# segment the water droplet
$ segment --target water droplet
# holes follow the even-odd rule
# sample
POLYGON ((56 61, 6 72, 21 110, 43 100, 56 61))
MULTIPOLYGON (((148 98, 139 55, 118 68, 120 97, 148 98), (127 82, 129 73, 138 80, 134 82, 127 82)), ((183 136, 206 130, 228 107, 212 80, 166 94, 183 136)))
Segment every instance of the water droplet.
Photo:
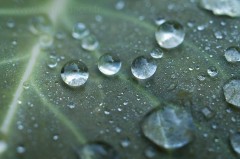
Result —
POLYGON ((207 71, 208 75, 211 77, 216 77, 218 74, 218 69, 217 71, 216 67, 212 66, 208 68, 207 71))
POLYGON ((72 102, 71 102, 66 106, 70 108, 70 109, 74 109, 75 108, 75 104, 72 102))
POLYGON ((160 25, 164 23, 165 22, 167 21, 163 18, 160 17, 155 20, 155 24, 159 26, 160 25))
POLYGON ((214 32, 215 38, 218 39, 223 39, 223 36, 221 32, 217 31, 218 32, 214 32))
POLYGON ((159 59, 163 57, 163 50, 159 48, 155 48, 157 49, 153 49, 150 53, 151 56, 156 59, 159 59))
POLYGON ((156 150, 151 147, 150 147, 146 149, 144 153, 147 158, 152 158, 156 156, 156 150))
POLYGON ((57 67, 58 63, 57 57, 52 55, 49 56, 48 67, 52 69, 57 67))
POLYGON ((174 21, 166 21, 158 27, 158 29, 155 34, 156 39, 161 48, 169 49, 174 48, 178 46, 184 41, 185 33, 183 26, 179 23, 174 21))
POLYGON ((72 37, 76 39, 82 39, 90 34, 90 33, 85 24, 78 22, 78 23, 74 25, 72 33, 72 37))
POLYGON ((7 22, 7 27, 10 28, 14 28, 15 26, 16 25, 14 20, 13 19, 9 19, 7 22))
POLYGON ((232 46, 232 47, 227 48, 224 55, 227 61, 232 63, 239 62, 240 60, 240 48, 236 46, 232 46))
POLYGON ((130 144, 130 140, 129 139, 125 139, 121 141, 121 145, 123 148, 127 148, 130 144))
POLYGON ((115 6, 116 9, 118 10, 122 10, 125 6, 125 2, 121 0, 117 2, 115 6))
POLYGON ((0 155, 6 151, 8 146, 6 142, 4 140, 0 140, 0 155))
POLYGON ((226 101, 231 104, 239 108, 240 108, 240 80, 233 80, 229 82, 230 83, 225 84, 223 88, 226 101))
POLYGON ((240 155, 240 132, 237 132, 233 134, 230 136, 230 143, 234 151, 239 155, 240 155))
POLYGON ((97 49, 99 45, 99 43, 95 36, 91 35, 84 37, 82 41, 82 45, 81 43, 82 48, 88 51, 93 51, 97 49))
POLYGON ((155 73, 157 69, 157 66, 154 60, 155 59, 144 57, 146 56, 140 56, 135 59, 134 60, 132 63, 131 70, 133 75, 138 79, 146 79, 152 77, 155 73))
POLYGON ((154 143, 161 147, 169 150, 172 149, 177 149, 182 147, 189 143, 193 138, 193 133, 194 127, 191 115, 180 107, 170 105, 168 106, 167 106, 162 109, 157 109, 148 114, 144 120, 142 125, 142 129, 145 136, 154 143))
POLYGON ((98 61, 98 67, 101 72, 106 75, 113 75, 117 73, 118 73, 121 68, 121 64, 122 64, 119 58, 110 54, 106 54, 102 56, 101 56, 98 61))
POLYGON ((197 77, 197 78, 199 81, 203 81, 207 78, 206 77, 204 73, 200 73, 197 77))
POLYGON ((21 154, 25 153, 26 150, 24 146, 19 146, 16 148, 17 152, 17 153, 21 154))
POLYGON ((93 142, 95 143, 90 143, 83 145, 79 151, 78 152, 80 159, 120 159, 120 157, 117 151, 110 145, 106 143, 100 142, 93 142))
POLYGON ((30 88, 30 87, 29 83, 25 81, 23 84, 23 88, 26 90, 30 88))
POLYGON ((214 114, 213 113, 209 108, 206 107, 201 110, 201 111, 205 118, 209 119, 213 117, 214 114))
POLYGON ((87 82, 89 75, 88 69, 86 65, 82 62, 81 61, 73 60, 74 61, 67 62, 63 67, 61 71, 61 77, 64 82, 68 85, 72 87, 76 87, 81 86, 87 82))
POLYGON ((240 5, 240 1, 238 0, 201 0, 201 5, 204 9, 212 11, 215 15, 226 15, 232 17, 239 17, 240 15, 240 9, 239 11, 240 5))
POLYGON ((38 16, 36 17, 35 17, 30 20, 30 24, 29 28, 30 30, 33 34, 37 34, 44 33, 51 34, 52 30, 52 27, 50 19, 49 19, 45 16, 38 16))
POLYGON ((57 141, 59 139, 59 135, 54 135, 53 138, 54 141, 57 141))
POLYGON ((52 36, 48 34, 44 34, 46 35, 41 35, 40 40, 40 46, 43 48, 47 48, 51 46, 52 46, 54 40, 52 36))

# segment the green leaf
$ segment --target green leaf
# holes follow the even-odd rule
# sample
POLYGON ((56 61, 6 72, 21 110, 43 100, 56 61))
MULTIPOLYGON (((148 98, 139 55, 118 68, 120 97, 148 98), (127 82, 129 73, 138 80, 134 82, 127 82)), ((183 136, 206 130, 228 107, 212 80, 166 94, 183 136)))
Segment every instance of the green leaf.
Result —
POLYGON ((0 82, 0 143, 7 143, 7 149, 3 152, 0 144, 1 158, 6 159, 22 158, 27 159, 56 159, 76 158, 76 152, 82 144, 92 141, 104 141, 111 145, 125 158, 132 158, 139 159, 146 158, 144 152, 150 147, 154 148, 156 152, 155 158, 173 159, 186 158, 237 158, 229 144, 229 135, 239 129, 239 112, 225 102, 222 87, 232 78, 239 78, 239 64, 229 64, 224 58, 224 50, 230 46, 239 46, 239 19, 234 19, 222 16, 216 16, 211 13, 200 8, 195 0, 153 0, 125 1, 125 6, 121 11, 115 8, 117 1, 103 0, 42 0, 20 0, 18 1, 2 1, 0 8, 0 72, 2 76, 0 82), (192 143, 180 150, 169 152, 160 149, 144 137, 141 132, 141 123, 147 113, 156 107, 161 107, 163 103, 172 103, 184 107, 191 112, 196 127, 195 138, 192 143), (158 47, 154 35, 157 27, 153 21, 159 17, 180 22, 185 27, 186 35, 184 42, 180 47, 172 50, 164 50, 164 58, 157 60, 158 68, 156 73, 149 81, 137 81, 132 75, 130 69, 132 61, 138 56, 149 54, 151 50, 158 47), (64 84, 60 76, 61 67, 68 61, 81 59, 88 67, 90 76, 85 86, 81 88, 73 89, 64 84), (81 47, 81 42, 72 38, 71 33, 75 22, 83 22, 98 40, 100 45, 99 49, 93 52, 84 51, 81 47), (109 52, 118 55, 124 64, 118 76, 110 77, 102 75, 97 69, 97 60, 103 54, 109 52), (45 26, 36 26, 38 30, 33 30, 31 23, 32 19, 40 16, 45 17, 45 26), (215 78, 207 76, 207 69, 212 66, 216 67, 219 73, 215 78), (207 106, 215 115, 210 119, 206 119, 201 112, 207 106), (51 61, 50 55, 55 55, 58 60, 56 68, 48 68, 51 61), (47 48, 42 46, 46 37, 53 40, 53 44, 47 48), (121 147, 121 140, 130 139, 130 144, 127 148, 121 147), (217 31, 222 33, 224 39, 217 39, 214 35, 217 31), (200 74, 206 75, 206 80, 202 81, 197 80, 200 74), (19 146, 24 148, 24 153, 19 153, 19 146), (68 108, 69 104, 75 104, 75 109, 68 108), (197 28, 204 25, 203 30, 197 28), (120 127, 121 133, 116 132, 120 127), (57 135, 58 140, 52 139, 57 135))

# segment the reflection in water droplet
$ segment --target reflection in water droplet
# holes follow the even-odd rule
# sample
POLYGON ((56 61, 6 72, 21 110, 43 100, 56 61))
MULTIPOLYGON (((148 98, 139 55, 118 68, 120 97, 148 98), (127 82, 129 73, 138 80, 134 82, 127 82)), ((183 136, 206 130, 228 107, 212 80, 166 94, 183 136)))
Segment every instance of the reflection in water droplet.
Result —
POLYGON ((78 22, 78 23, 74 25, 72 33, 73 38, 77 39, 81 39, 85 37, 90 33, 85 24, 78 22))
POLYGON ((97 142, 93 143, 89 143, 82 146, 78 153, 80 158, 81 159, 120 159, 118 152, 111 146, 109 144, 101 142, 97 142))
POLYGON ((143 122, 142 127, 143 132, 146 137, 154 143, 163 148, 168 149, 177 149, 182 147, 189 143, 193 138, 194 127, 191 115, 180 107, 174 106, 167 106, 162 109, 158 109, 153 111, 149 114, 146 117, 143 122))
POLYGON ((30 31, 34 34, 38 34, 43 33, 51 34, 52 30, 52 28, 51 21, 45 16, 39 16, 35 17, 30 20, 30 24, 29 27, 30 31))
POLYGON ((240 60, 240 48, 236 46, 232 46, 232 47, 227 48, 224 55, 227 61, 232 63, 239 62, 240 60))
POLYGON ((226 101, 231 104, 239 108, 240 108, 240 80, 233 80, 229 82, 230 83, 225 84, 223 88, 226 101))
POLYGON ((76 87, 81 86, 87 82, 89 75, 88 69, 86 65, 82 62, 81 61, 73 60, 74 61, 67 62, 63 67, 61 71, 61 77, 64 82, 68 85, 72 87, 76 87))
POLYGON ((144 57, 146 56, 140 56, 136 58, 132 63, 131 70, 133 75, 138 79, 145 79, 149 78, 153 76, 157 69, 157 66, 154 60, 155 59, 144 57))
POLYGON ((159 48, 155 48, 157 49, 153 49, 150 53, 151 56, 156 59, 159 59, 163 57, 163 50, 159 48))
POLYGON ((99 45, 99 43, 95 36, 91 35, 87 36, 82 39, 82 45, 81 43, 82 48, 88 51, 93 51, 97 49, 99 45))
POLYGON ((0 140, 0 155, 5 152, 8 146, 6 142, 4 140, 0 140))
POLYGON ((216 67, 212 66, 208 68, 207 71, 208 75, 211 77, 216 77, 218 74, 218 69, 217 71, 216 67))
POLYGON ((160 47, 168 49, 174 48, 178 46, 184 41, 185 33, 183 26, 179 23, 174 21, 166 21, 158 27, 158 29, 155 34, 156 39, 160 47))
POLYGON ((212 11, 215 15, 227 15, 233 17, 239 17, 240 15, 240 9, 239 11, 240 5, 240 1, 238 0, 201 0, 201 5, 204 9, 212 11))
POLYGON ((230 143, 233 149, 236 153, 240 155, 240 132, 239 132, 232 134, 230 137, 230 143))
POLYGON ((106 75, 113 75, 117 73, 118 73, 121 68, 121 62, 119 58, 110 54, 106 54, 102 56, 101 56, 98 61, 98 67, 101 72, 106 75))

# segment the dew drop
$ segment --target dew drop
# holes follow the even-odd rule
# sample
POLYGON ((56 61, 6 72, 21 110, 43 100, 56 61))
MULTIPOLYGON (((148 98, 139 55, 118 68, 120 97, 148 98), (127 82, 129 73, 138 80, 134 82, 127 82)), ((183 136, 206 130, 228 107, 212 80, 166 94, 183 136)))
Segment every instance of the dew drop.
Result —
POLYGON ((58 63, 57 57, 52 55, 50 55, 48 63, 48 67, 52 69, 57 67, 58 63))
POLYGON ((224 55, 227 61, 231 63, 239 62, 240 60, 240 48, 236 46, 232 46, 228 48, 227 48, 224 55))
POLYGON ((239 155, 240 155, 240 132, 237 132, 233 134, 230 136, 230 143, 232 147, 233 150, 239 155))
POLYGON ((97 49, 99 45, 99 43, 95 36, 91 35, 89 35, 85 37, 82 39, 82 45, 81 43, 82 48, 88 51, 93 51, 97 49))
POLYGON ((149 113, 145 118, 142 125, 143 134, 151 141, 157 145, 163 148, 168 150, 181 148, 182 147, 186 145, 190 142, 192 141, 193 137, 194 127, 191 115, 180 107, 170 105, 168 106, 167 106, 162 109, 157 109, 149 113))
POLYGON ((120 0, 116 3, 115 8, 118 10, 120 10, 124 9, 125 5, 125 2, 122 0, 120 0))
POLYGON ((121 141, 121 145, 124 149, 125 148, 129 147, 130 143, 130 140, 129 139, 125 139, 121 141))
POLYGON ((82 39, 90 34, 90 33, 85 24, 79 22, 75 24, 73 28, 72 35, 73 38, 78 39, 82 39))
POLYGON ((14 20, 10 19, 8 20, 6 26, 7 24, 7 27, 11 29, 15 27, 15 25, 16 25, 14 20))
POLYGON ((94 143, 89 143, 82 146, 78 152, 79 158, 82 159, 120 159, 120 157, 117 151, 110 145, 106 143, 100 142, 92 142, 94 143))
POLYGON ((57 141, 59 139, 59 135, 54 135, 53 138, 54 141, 57 141))
POLYGON ((25 153, 26 150, 24 146, 19 146, 16 148, 17 152, 17 153, 21 154, 25 153))
POLYGON ((183 26, 179 23, 175 21, 166 21, 158 27, 158 29, 155 34, 156 39, 161 48, 169 49, 174 48, 178 46, 184 41, 185 33, 183 26))
POLYGON ((138 57, 132 62, 131 69, 132 74, 138 79, 147 79, 153 76, 155 73, 157 69, 157 66, 154 60, 155 59, 144 57, 146 56, 140 56, 138 57))
POLYGON ((119 72, 121 68, 121 64, 122 64, 119 58, 110 54, 105 54, 101 56, 98 61, 98 67, 100 71, 101 72, 106 75, 113 75, 119 72))
POLYGON ((33 34, 48 33, 50 34, 52 32, 52 28, 51 21, 45 16, 39 16, 32 18, 30 21, 29 30, 30 28, 30 30, 33 34))
POLYGON ((240 1, 238 0, 201 0, 201 5, 204 9, 212 11, 215 15, 226 15, 232 17, 239 17, 240 15, 240 9, 239 11, 240 5, 240 1))
POLYGON ((228 103, 233 105, 237 107, 238 108, 240 108, 240 80, 231 80, 229 83, 225 84, 223 88, 224 92, 224 94, 225 98, 228 103))
POLYGON ((162 58, 164 54, 162 49, 158 48, 154 49, 150 52, 150 54, 153 58, 158 59, 162 58))
POLYGON ((160 25, 164 23, 165 22, 167 21, 163 18, 160 17, 155 20, 155 24, 159 26, 160 25))
POLYGON ((212 66, 208 68, 207 71, 208 75, 211 77, 216 77, 218 74, 218 69, 217 71, 216 67, 212 66))
POLYGON ((197 77, 197 78, 199 81, 203 81, 207 78, 206 77, 204 73, 200 73, 197 77))
POLYGON ((152 158, 156 156, 156 150, 151 147, 147 148, 144 152, 145 156, 148 158, 152 158))
POLYGON ((83 85, 87 82, 89 75, 88 69, 86 65, 82 62, 80 61, 74 60, 66 63, 63 67, 61 71, 61 77, 64 82, 68 85, 72 87, 78 87, 83 85))
POLYGON ((213 114, 212 110, 211 110, 207 107, 206 107, 201 110, 201 111, 205 118, 208 119, 212 118, 214 114, 213 114))

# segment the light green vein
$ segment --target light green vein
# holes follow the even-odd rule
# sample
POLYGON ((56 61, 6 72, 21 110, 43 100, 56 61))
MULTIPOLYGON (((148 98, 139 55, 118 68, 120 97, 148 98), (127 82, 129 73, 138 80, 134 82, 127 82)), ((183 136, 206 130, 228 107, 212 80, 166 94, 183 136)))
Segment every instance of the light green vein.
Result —
POLYGON ((32 82, 31 85, 32 85, 34 90, 41 100, 44 106, 45 106, 55 114, 56 116, 65 126, 67 128, 71 131, 78 141, 78 142, 82 144, 86 142, 85 138, 84 137, 80 132, 69 119, 56 108, 55 108, 56 106, 51 104, 48 100, 47 101, 45 97, 43 97, 41 92, 36 85, 32 82))

